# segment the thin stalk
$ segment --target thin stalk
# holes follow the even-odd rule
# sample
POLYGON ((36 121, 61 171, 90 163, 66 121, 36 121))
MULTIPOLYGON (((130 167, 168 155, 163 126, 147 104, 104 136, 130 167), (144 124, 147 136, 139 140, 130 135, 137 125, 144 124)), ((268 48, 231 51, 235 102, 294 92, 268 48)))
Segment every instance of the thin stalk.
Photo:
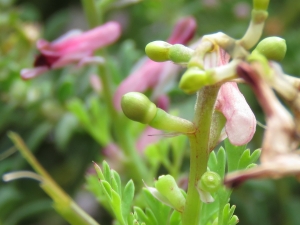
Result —
MULTIPOLYGON (((128 167, 132 177, 141 185, 143 180, 141 179, 148 180, 147 175, 149 174, 144 163, 143 162, 136 149, 131 137, 128 134, 125 129, 126 127, 127 119, 123 116, 118 113, 115 108, 113 102, 113 89, 111 80, 108 71, 106 64, 105 63, 98 66, 98 73, 102 83, 103 93, 103 98, 106 102, 110 116, 111 116, 112 120, 113 131, 116 136, 117 142, 123 150, 128 159, 128 167)), ((103 18, 103 12, 97 11, 96 6, 94 0, 82 0, 82 3, 85 10, 86 17, 88 20, 90 27, 96 27, 103 18)), ((105 52, 102 50, 97 52, 100 54, 105 55, 105 52)))
POLYGON ((83 7, 85 15, 87 19, 88 23, 91 28, 96 27, 100 22, 100 18, 98 16, 97 8, 95 2, 95 0, 81 0, 83 7))
POLYGON ((55 202, 54 207, 57 211, 59 213, 69 222, 74 225, 80 224, 83 225, 100 225, 74 202, 72 200, 67 193, 62 190, 47 172, 39 163, 25 144, 23 140, 16 133, 10 132, 8 135, 26 160, 34 169, 41 177, 41 187, 53 200, 55 202))
POLYGON ((196 186, 201 177, 207 170, 207 165, 209 156, 210 148, 209 150, 210 132, 213 112, 216 99, 220 86, 209 86, 201 89, 198 93, 197 99, 195 116, 194 123, 198 129, 193 135, 189 135, 189 139, 191 147, 190 164, 190 171, 189 178, 188 189, 185 208, 182 217, 182 225, 198 225, 200 218, 200 212, 202 203, 199 196, 196 186))

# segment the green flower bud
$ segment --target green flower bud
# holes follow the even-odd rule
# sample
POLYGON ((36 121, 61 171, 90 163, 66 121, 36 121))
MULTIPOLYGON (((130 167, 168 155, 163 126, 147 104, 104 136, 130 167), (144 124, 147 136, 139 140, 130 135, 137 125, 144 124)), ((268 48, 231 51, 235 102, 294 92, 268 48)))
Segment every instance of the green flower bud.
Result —
POLYGON ((254 51, 258 51, 259 53, 263 55, 268 59, 270 60, 281 61, 284 57, 286 53, 287 48, 285 40, 279 37, 268 37, 259 42, 259 43, 255 49, 254 51))
POLYGON ((170 48, 172 45, 166 42, 162 41, 153 41, 155 42, 150 42, 150 43, 146 45, 145 51, 148 57, 152 60, 157 62, 161 62, 168 61, 169 59, 169 55, 168 55, 170 48))
POLYGON ((221 177, 217 173, 210 171, 206 171, 202 176, 199 182, 198 183, 198 188, 204 191, 206 191, 210 193, 214 193, 215 192, 220 188, 221 184, 221 177))
POLYGON ((185 72, 180 81, 179 86, 183 91, 189 94, 193 93, 197 91, 203 87, 207 85, 209 85, 213 83, 211 76, 206 71, 202 70, 197 67, 191 67, 185 72))
POLYGON ((255 10, 262 10, 266 11, 268 9, 269 1, 270 0, 253 0, 253 6, 255 10))
POLYGON ((155 104, 150 101, 144 94, 136 92, 129 92, 122 97, 121 104, 122 109, 125 115, 130 119, 141 123, 148 124, 155 116, 157 112, 157 108, 155 104))
POLYGON ((171 205, 177 210, 181 212, 183 211, 185 203, 185 198, 183 194, 177 185, 177 184, 174 178, 170 175, 161 175, 158 180, 155 184, 155 187, 160 194, 167 198, 171 205))
POLYGON ((179 44, 176 44, 172 46, 169 51, 169 59, 174 62, 177 63, 188 63, 190 60, 194 52, 195 51, 183 45, 179 44))

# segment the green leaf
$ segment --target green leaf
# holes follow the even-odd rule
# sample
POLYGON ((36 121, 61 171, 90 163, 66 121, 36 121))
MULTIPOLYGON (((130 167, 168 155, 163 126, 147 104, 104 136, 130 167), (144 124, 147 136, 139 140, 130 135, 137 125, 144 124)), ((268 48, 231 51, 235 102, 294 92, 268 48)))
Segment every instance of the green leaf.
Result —
POLYGON ((148 218, 149 223, 146 224, 149 225, 147 224, 151 225, 159 225, 154 214, 151 209, 147 208, 146 209, 146 214, 148 218))
POLYGON ((119 190, 119 188, 116 180, 112 175, 111 180, 111 185, 112 189, 118 193, 119 196, 120 194, 118 188, 119 190))
POLYGON ((181 215, 178 211, 174 210, 170 217, 169 225, 180 225, 181 221, 181 215))
POLYGON ((103 190, 109 200, 112 201, 112 189, 110 185, 107 181, 103 180, 101 181, 100 182, 101 186, 102 184, 103 190))
POLYGON ((225 144, 225 148, 227 155, 228 172, 230 172, 234 171, 238 169, 239 160, 241 157, 246 148, 246 145, 240 146, 235 146, 230 143, 228 139, 227 138, 224 142, 225 144))
POLYGON ((123 191, 122 204, 122 212, 124 220, 126 220, 126 219, 130 213, 132 203, 134 196, 134 191, 135 189, 134 184, 132 180, 130 180, 126 185, 123 191))
POLYGON ((121 199, 119 195, 116 191, 112 190, 111 189, 111 194, 112 198, 111 202, 111 206, 117 219, 121 224, 125 224, 125 222, 123 218, 122 214, 121 199))
POLYGON ((144 196, 147 204, 154 214, 156 218, 159 225, 162 224, 167 224, 168 222, 168 216, 170 212, 171 208, 170 207, 163 204, 155 198, 152 195, 148 189, 144 188, 143 191, 144 196))
POLYGON ((77 128, 78 122, 77 118, 72 114, 71 113, 67 113, 63 115, 63 116, 59 121, 56 127, 55 128, 54 137, 58 146, 61 151, 65 151, 66 148, 65 148, 69 141, 76 128, 77 128))
POLYGON ((217 153, 217 154, 214 152, 211 153, 209 158, 208 165, 209 169, 214 172, 218 173, 222 179, 224 178, 226 165, 226 155, 225 151, 223 147, 220 147, 220 148, 217 153))
POLYGON ((139 220, 139 221, 144 222, 148 225, 149 222, 147 217, 143 210, 142 209, 138 207, 134 207, 134 211, 137 213, 139 220))
POLYGON ((111 171, 109 166, 107 162, 105 161, 104 160, 102 164, 103 170, 104 179, 111 184, 111 171))
POLYGON ((119 194, 122 199, 122 188, 121 179, 119 175, 116 171, 112 170, 111 169, 111 173, 113 180, 117 183, 115 184, 117 188, 118 189, 113 189, 116 190, 119 194))
POLYGON ((101 169, 100 166, 99 166, 95 163, 94 162, 94 167, 96 171, 97 175, 100 180, 105 180, 105 178, 101 169))
POLYGON ((261 153, 261 150, 259 149, 255 150, 250 156, 250 151, 248 148, 242 155, 239 161, 238 168, 239 170, 244 169, 246 169, 250 164, 255 163, 258 159, 261 153))
MULTIPOLYGON (((221 219, 222 223, 222 225, 228 225, 230 222, 233 216, 233 214, 235 210, 236 206, 234 205, 230 207, 230 204, 228 203, 224 206, 223 210, 223 214, 221 219)), ((233 220, 234 222, 234 219, 233 220)))
POLYGON ((91 122, 90 122, 88 114, 85 109, 81 100, 75 98, 68 103, 67 107, 72 113, 76 115, 79 120, 84 126, 89 127, 91 126, 91 122))

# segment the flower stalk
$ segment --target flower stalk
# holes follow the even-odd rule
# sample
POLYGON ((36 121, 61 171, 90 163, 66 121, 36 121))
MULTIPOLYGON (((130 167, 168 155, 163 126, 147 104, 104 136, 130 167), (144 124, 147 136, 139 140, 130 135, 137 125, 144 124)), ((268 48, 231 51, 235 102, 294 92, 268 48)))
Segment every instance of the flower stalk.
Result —
POLYGON ((195 133, 188 136, 190 143, 191 150, 190 157, 190 173, 189 177, 188 190, 186 199, 186 203, 184 211, 182 215, 182 225, 198 225, 200 218, 200 211, 202 203, 200 199, 199 194, 197 188, 197 184, 201 178, 203 174, 207 171, 207 164, 210 151, 210 135, 212 123, 212 120, 215 104, 220 86, 218 85, 215 85, 202 88, 197 94, 196 110, 195 114, 194 123, 198 129, 195 133))

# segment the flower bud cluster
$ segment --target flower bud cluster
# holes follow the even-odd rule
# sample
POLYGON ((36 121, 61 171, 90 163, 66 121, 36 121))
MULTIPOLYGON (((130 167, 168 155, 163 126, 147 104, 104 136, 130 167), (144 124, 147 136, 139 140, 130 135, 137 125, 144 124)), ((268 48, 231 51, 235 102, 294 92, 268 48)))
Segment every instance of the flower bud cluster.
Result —
POLYGON ((172 61, 179 64, 184 64, 188 63, 192 56, 194 52, 192 49, 185 46, 181 44, 176 44, 172 45, 166 42, 162 41, 155 41, 148 44, 145 49, 146 53, 150 59, 157 62, 172 61))

